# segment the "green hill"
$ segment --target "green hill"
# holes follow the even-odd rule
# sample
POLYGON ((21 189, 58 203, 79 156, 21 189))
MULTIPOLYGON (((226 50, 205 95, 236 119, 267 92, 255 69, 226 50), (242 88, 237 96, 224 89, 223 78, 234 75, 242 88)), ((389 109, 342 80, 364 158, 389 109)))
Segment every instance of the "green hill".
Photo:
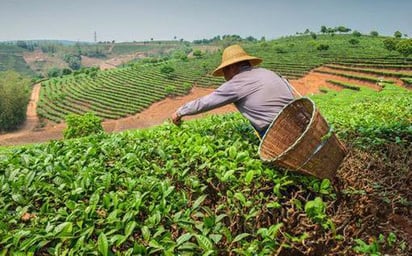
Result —
MULTIPOLYGON (((132 63, 126 67, 114 70, 94 72, 90 74, 71 75, 41 83, 43 86, 38 110, 39 116, 59 123, 68 113, 76 113, 81 114, 91 110, 104 119, 115 119, 140 112, 151 104, 171 94, 186 94, 192 85, 214 87, 219 85, 225 80, 213 77, 209 73, 219 64, 220 58, 219 53, 204 53, 201 58, 191 58, 182 60, 180 55, 162 62, 151 64, 132 63), (171 73, 166 74, 161 70, 165 67, 171 68, 171 73)), ((356 44, 350 43, 355 37, 351 35, 319 35, 315 40, 310 36, 293 36, 267 42, 249 43, 243 43, 248 53, 264 58, 262 66, 273 70, 290 79, 300 78, 315 68, 328 64, 340 64, 340 70, 350 74, 349 67, 360 74, 350 76, 359 80, 366 80, 375 84, 381 81, 393 81, 390 77, 397 76, 403 78, 406 85, 412 75, 412 59, 405 58, 395 52, 390 52, 384 48, 383 37, 372 37, 368 36, 356 37, 356 44), (405 69, 400 74, 390 69, 394 66, 398 69, 405 69), (380 68, 379 72, 374 73, 371 79, 371 69, 380 68), (319 50, 320 45, 327 46, 327 50, 319 50)), ((124 43, 125 50, 132 46, 124 43)))

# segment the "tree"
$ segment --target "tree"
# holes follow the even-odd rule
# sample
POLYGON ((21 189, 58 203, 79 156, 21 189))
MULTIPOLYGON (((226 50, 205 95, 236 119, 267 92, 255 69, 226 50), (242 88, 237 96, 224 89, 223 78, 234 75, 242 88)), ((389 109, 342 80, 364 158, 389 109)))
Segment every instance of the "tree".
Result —
POLYGON ((79 55, 67 54, 64 56, 64 60, 68 63, 69 67, 73 70, 77 70, 80 69, 81 65, 81 56, 79 55))
POLYGON ((354 30, 352 34, 353 36, 357 37, 361 37, 362 34, 358 31, 356 30, 354 30))
POLYGON ((406 39, 408 40, 403 40, 397 43, 396 48, 397 51, 402 54, 405 58, 412 54, 412 39, 406 39))
POLYGON ((394 37, 397 38, 401 38, 402 37, 402 33, 400 31, 396 31, 395 33, 394 31, 394 37))
POLYGON ((251 42, 255 42, 258 40, 252 36, 249 36, 244 39, 247 41, 251 42))
POLYGON ((30 80, 22 76, 14 71, 7 71, 5 72, 0 72, 0 131, 9 131, 15 129, 25 121, 26 117, 26 112, 30 93, 29 88, 30 80))
POLYGON ((328 30, 326 26, 321 26, 321 33, 325 34, 326 32, 327 34, 328 30))
POLYGON ((17 46, 22 48, 27 49, 27 45, 26 41, 24 41, 20 40, 16 42, 16 44, 17 46))
POLYGON ((396 46, 398 42, 399 41, 393 38, 388 38, 383 41, 384 45, 384 46, 387 50, 392 51, 396 50, 396 46))
POLYGON ((63 76, 64 75, 68 75, 72 73, 72 70, 68 68, 63 68, 61 72, 63 76))
POLYGON ((335 30, 341 33, 346 33, 351 31, 351 29, 349 28, 344 27, 346 26, 337 26, 339 27, 335 28, 335 30))
POLYGON ((312 32, 310 34, 313 39, 316 40, 317 38, 317 37, 316 33, 312 32))
POLYGON ((57 45, 52 43, 45 43, 47 44, 42 44, 41 46, 42 52, 47 53, 55 53, 57 48, 57 45))
POLYGON ((335 28, 327 28, 327 33, 331 35, 332 36, 334 36, 336 31, 338 30, 335 28))
POLYGON ((376 31, 371 31, 370 34, 371 36, 375 37, 379 36, 379 33, 376 31))
POLYGON ((50 69, 47 74, 48 78, 59 77, 61 74, 61 72, 58 68, 54 67, 50 69))

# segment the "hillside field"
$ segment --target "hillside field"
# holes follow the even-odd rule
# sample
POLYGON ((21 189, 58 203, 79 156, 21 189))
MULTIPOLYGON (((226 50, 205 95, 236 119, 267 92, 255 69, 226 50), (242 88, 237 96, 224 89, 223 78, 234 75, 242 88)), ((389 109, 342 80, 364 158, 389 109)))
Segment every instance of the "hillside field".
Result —
MULTIPOLYGON (((259 141, 248 122, 238 113, 210 116, 184 122, 180 127, 167 122, 155 127, 94 135, 77 139, 51 141, 46 143, 0 148, 0 255, 304 255, 412 255, 412 196, 410 189, 412 182, 412 94, 411 90, 412 60, 384 48, 381 37, 361 36, 356 45, 349 43, 351 35, 323 35, 314 39, 309 36, 284 37, 277 40, 242 43, 249 54, 264 58, 262 65, 290 79, 300 92, 311 98, 349 152, 333 180, 317 178, 263 163, 258 156, 259 141), (329 45, 327 50, 319 50, 318 45, 329 45)), ((49 125, 63 122, 68 113, 82 114, 92 111, 106 122, 132 116, 167 97, 186 95, 193 86, 215 88, 224 81, 209 74, 220 61, 219 52, 211 52, 199 57, 165 59, 151 63, 136 61, 115 69, 68 75, 42 82, 37 114, 49 125)))

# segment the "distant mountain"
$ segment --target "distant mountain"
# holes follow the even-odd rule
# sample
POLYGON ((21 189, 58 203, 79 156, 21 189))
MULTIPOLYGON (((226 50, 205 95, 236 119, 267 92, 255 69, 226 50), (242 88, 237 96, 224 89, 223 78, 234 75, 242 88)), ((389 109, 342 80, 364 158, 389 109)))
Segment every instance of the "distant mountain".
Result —
POLYGON ((0 41, 0 45, 2 43, 14 43, 14 44, 18 41, 22 41, 36 43, 54 43, 61 44, 66 46, 75 45, 76 43, 85 44, 93 44, 93 42, 80 41, 64 40, 43 39, 42 39, 38 40, 16 40, 4 41, 0 41))

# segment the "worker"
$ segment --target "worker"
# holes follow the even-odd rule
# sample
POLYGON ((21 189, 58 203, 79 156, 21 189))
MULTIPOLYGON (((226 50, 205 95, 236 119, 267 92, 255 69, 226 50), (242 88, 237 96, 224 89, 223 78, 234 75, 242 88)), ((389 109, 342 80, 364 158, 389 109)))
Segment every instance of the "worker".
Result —
POLYGON ((240 45, 233 45, 228 47, 223 51, 221 64, 213 71, 213 76, 224 76, 226 81, 219 87, 210 94, 189 102, 180 107, 172 115, 172 120, 174 124, 179 125, 183 116, 198 114, 224 105, 233 103, 243 116, 248 119, 261 138, 263 137, 270 124, 285 105, 292 101, 294 97, 288 81, 274 72, 264 68, 254 67, 262 62, 261 58, 249 56, 240 45))

